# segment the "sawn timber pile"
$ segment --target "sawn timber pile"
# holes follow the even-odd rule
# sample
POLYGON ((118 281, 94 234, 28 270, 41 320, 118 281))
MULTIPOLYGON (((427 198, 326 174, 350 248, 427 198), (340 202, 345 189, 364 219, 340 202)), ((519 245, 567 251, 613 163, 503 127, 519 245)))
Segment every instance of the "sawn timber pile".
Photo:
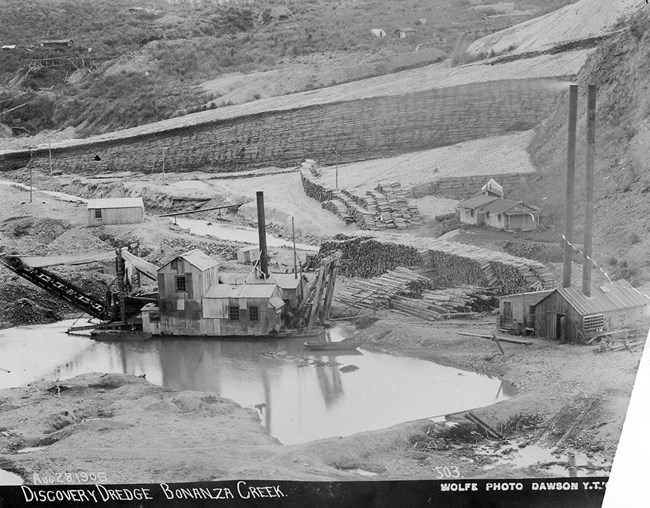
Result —
POLYGON ((389 272, 368 280, 355 280, 345 288, 340 290, 335 298, 338 302, 358 309, 371 309, 388 308, 428 320, 435 320, 453 317, 464 317, 491 310, 499 305, 492 289, 470 286, 442 289, 432 289, 435 285, 434 281, 405 268, 399 267, 389 272))
POLYGON ((469 245, 406 234, 391 234, 378 232, 371 237, 365 236, 347 237, 343 235, 336 236, 334 240, 322 243, 319 257, 325 257, 337 250, 343 251, 342 270, 343 275, 355 277, 372 277, 380 275, 399 266, 422 267, 427 269, 431 277, 442 286, 470 285, 493 288, 501 295, 537 290, 555 288, 555 282, 553 277, 543 264, 539 262, 469 245))

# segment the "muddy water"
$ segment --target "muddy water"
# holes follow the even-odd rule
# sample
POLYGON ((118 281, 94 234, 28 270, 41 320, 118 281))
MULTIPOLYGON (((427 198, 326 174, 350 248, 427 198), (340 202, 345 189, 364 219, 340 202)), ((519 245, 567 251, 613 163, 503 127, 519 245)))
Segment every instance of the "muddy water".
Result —
MULTIPOLYGON (((193 235, 204 236, 209 235, 221 239, 256 244, 259 242, 258 230, 253 228, 220 223, 214 223, 199 219, 189 219, 177 217, 171 218, 176 224, 184 229, 188 229, 193 235)), ((284 240, 267 234, 267 245, 270 247, 292 247, 293 243, 289 240, 284 240)), ((306 244, 296 243, 296 249, 312 251, 318 251, 319 247, 312 246, 306 244)))
MULTIPOLYGON (((269 339, 261 341, 176 340, 170 339, 118 343, 96 342, 86 338, 67 336, 64 332, 73 322, 69 321, 54 324, 0 330, 0 368, 12 371, 0 370, 0 388, 23 385, 41 377, 63 380, 86 372, 111 372, 145 376, 150 382, 177 390, 209 391, 233 400, 245 407, 256 408, 263 424, 271 434, 287 445, 335 436, 345 436, 368 430, 385 428, 402 422, 431 417, 484 406, 506 399, 513 394, 508 385, 497 379, 420 360, 361 350, 345 354, 314 354, 305 350, 302 339, 269 339)), ((333 329, 334 341, 352 333, 350 327, 333 329)))

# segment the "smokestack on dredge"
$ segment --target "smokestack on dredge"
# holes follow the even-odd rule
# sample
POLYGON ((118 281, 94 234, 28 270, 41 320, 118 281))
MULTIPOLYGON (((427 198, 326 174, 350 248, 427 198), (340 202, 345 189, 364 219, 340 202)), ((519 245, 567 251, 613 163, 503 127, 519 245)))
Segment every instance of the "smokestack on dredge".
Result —
POLYGON ((567 160, 566 198, 565 211, 565 239, 563 247, 563 287, 567 288, 571 286, 571 272, 572 248, 571 243, 573 239, 574 184, 575 176, 576 131, 577 121, 578 84, 571 84, 569 91, 569 114, 568 137, 567 160))
POLYGON ((257 201, 258 227, 260 254, 260 267, 262 274, 262 278, 269 278, 267 249, 265 220, 264 199, 263 191, 259 191, 256 193, 257 201))
POLYGON ((596 105, 596 85, 588 85, 588 92, 587 115, 587 142, 586 165, 585 183, 586 187, 585 216, 583 260, 583 272, 582 291, 585 296, 591 296, 592 245, 593 231, 593 197, 594 177, 595 143, 596 105))

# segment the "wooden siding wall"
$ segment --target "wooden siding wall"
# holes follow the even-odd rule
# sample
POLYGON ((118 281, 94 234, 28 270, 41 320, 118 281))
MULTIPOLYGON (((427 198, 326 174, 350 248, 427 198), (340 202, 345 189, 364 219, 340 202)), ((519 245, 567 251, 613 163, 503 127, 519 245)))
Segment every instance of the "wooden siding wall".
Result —
POLYGON ((144 211, 142 207, 133 207, 131 208, 111 208, 101 209, 102 213, 102 218, 100 219, 95 218, 95 208, 88 209, 88 226, 109 225, 116 225, 123 224, 140 223, 144 221, 144 211))
POLYGON ((484 212, 483 216, 484 218, 483 223, 489 226, 500 229, 505 229, 505 215, 493 212, 489 212, 489 217, 487 212, 484 212), (501 220, 498 220, 500 216, 501 220))
MULTIPOLYGON (((565 314, 565 328, 562 340, 571 342, 582 340, 577 330, 583 330, 583 315, 579 314, 559 293, 553 293, 546 299, 538 304, 535 310, 535 328, 537 336, 557 339, 556 320, 557 314, 565 314)), ((604 330, 613 330, 623 328, 634 328, 639 320, 643 320, 647 315, 647 306, 639 306, 609 311, 592 313, 604 315, 604 330)))
POLYGON ((506 219, 506 226, 509 226, 509 229, 516 230, 532 230, 537 228, 537 221, 533 221, 529 214, 524 215, 518 215, 510 216, 509 219, 506 219))
POLYGON ((463 208, 460 208, 460 221, 467 224, 471 224, 475 225, 480 224, 476 221, 478 221, 479 215, 475 209, 472 217, 472 210, 463 208))
POLYGON ((549 295, 549 291, 541 291, 538 293, 530 293, 511 295, 500 298, 500 307, 501 325, 505 328, 521 329, 525 326, 531 326, 535 316, 533 312, 532 315, 529 310, 531 306, 535 305, 549 295), (510 302, 512 309, 512 320, 506 321, 504 307, 505 302, 510 302))

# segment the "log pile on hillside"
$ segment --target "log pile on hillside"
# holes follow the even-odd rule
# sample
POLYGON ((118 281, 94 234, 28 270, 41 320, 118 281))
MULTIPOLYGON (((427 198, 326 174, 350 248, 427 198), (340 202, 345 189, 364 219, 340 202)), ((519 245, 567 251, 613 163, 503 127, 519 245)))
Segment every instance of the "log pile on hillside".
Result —
POLYGON ((362 229, 372 230, 391 229, 408 229, 423 223, 423 219, 417 207, 408 203, 407 194, 401 187, 399 182, 377 187, 374 191, 368 191, 366 196, 362 197, 344 189, 333 189, 320 181, 321 173, 313 160, 309 160, 304 162, 301 169, 301 178, 305 194, 323 203, 323 208, 333 212, 348 223, 351 217, 362 229))

